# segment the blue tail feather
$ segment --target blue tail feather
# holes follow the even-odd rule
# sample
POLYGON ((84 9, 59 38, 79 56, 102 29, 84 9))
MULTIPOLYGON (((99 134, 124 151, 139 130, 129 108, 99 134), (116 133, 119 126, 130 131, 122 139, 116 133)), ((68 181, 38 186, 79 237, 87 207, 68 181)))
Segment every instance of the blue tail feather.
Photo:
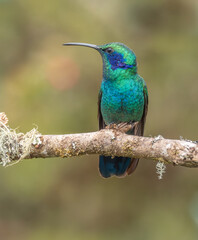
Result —
POLYGON ((111 177, 112 175, 121 176, 125 175, 125 173, 130 166, 131 162, 131 158, 123 157, 115 157, 113 158, 109 156, 100 156, 99 161, 99 170, 102 176, 105 178, 111 177))

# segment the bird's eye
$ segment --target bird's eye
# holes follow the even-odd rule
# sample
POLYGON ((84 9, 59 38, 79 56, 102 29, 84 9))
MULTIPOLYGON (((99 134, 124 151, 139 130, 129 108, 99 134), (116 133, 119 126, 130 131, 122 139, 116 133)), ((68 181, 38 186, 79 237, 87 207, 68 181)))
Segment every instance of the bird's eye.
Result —
POLYGON ((109 53, 109 54, 114 52, 114 49, 110 47, 107 48, 103 50, 108 53, 109 53))

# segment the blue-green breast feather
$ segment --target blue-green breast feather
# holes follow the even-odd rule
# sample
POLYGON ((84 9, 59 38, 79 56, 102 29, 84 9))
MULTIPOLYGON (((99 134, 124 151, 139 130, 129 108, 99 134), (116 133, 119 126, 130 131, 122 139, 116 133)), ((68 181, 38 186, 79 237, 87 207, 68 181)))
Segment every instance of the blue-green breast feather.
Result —
POLYGON ((118 82, 114 81, 103 80, 101 88, 102 95, 101 102, 101 112, 106 125, 113 123, 126 122, 133 122, 140 121, 142 117, 144 109, 144 96, 143 87, 144 81, 137 75, 129 79, 122 79, 118 82))

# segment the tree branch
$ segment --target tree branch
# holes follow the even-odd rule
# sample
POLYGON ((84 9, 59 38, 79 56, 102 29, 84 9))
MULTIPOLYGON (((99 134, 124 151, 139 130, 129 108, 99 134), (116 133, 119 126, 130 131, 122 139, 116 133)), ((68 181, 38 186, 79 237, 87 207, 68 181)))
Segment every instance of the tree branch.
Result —
POLYGON ((98 154, 110 156, 121 156, 139 158, 144 158, 157 160, 163 161, 177 165, 189 167, 198 167, 198 145, 192 142, 181 140, 176 140, 164 139, 161 137, 152 138, 135 136, 127 135, 127 134, 107 129, 96 132, 64 135, 44 135, 40 137, 42 143, 36 147, 32 148, 30 154, 26 158, 41 157, 45 158, 48 157, 67 157, 78 156, 88 154, 98 154))
POLYGON ((165 139, 160 136, 154 138, 148 137, 143 137, 128 135, 120 131, 113 129, 105 129, 95 132, 75 134, 57 135, 42 135, 34 129, 25 134, 16 132, 10 128, 0 118, 0 158, 3 165, 13 163, 17 160, 36 158, 65 157, 81 156, 87 154, 98 154, 110 156, 121 156, 137 158, 143 158, 150 159, 187 167, 198 167, 198 146, 197 142, 182 140, 165 139))

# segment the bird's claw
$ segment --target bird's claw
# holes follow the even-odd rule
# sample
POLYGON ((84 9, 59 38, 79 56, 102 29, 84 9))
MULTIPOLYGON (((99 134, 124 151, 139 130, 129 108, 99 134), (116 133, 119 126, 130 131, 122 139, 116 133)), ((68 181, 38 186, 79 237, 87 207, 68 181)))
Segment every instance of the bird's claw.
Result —
POLYGON ((125 133, 132 129, 135 125, 137 125, 138 122, 131 123, 127 122, 122 122, 118 124, 113 123, 106 126, 106 129, 110 129, 115 130, 120 132, 125 133))

